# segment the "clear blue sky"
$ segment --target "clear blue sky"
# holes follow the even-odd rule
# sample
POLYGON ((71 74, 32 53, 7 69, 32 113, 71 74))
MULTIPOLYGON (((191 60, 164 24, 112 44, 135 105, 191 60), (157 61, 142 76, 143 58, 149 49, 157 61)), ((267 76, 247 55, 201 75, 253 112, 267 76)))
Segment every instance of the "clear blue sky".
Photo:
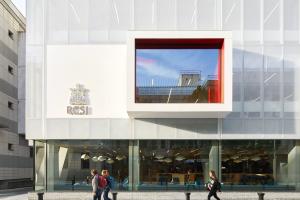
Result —
POLYGON ((150 85, 153 79, 155 85, 163 86, 170 85, 177 85, 181 71, 194 71, 201 72, 201 80, 205 81, 208 75, 217 75, 218 53, 218 49, 137 49, 136 54, 136 65, 137 81, 137 85, 150 85))
POLYGON ((25 17, 26 15, 26 0, 11 0, 14 4, 25 17))

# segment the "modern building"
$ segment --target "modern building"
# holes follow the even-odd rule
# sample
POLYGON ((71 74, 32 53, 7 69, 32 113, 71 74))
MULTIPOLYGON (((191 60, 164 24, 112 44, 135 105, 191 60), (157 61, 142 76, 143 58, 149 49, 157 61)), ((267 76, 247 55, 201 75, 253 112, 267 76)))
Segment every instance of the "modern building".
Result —
POLYGON ((32 185, 32 171, 33 167, 32 150, 25 139, 25 56, 25 33, 26 29, 25 18, 17 9, 10 0, 0 1, 0 82, 0 165, 0 189, 22 187, 32 185))
POLYGON ((300 190, 300 150, 299 91, 296 87, 299 83, 300 23, 299 14, 300 4, 298 0, 121 0, 27 0, 26 110, 26 138, 34 141, 35 174, 35 189, 51 191, 68 190, 90 190, 89 175, 92 168, 109 170, 114 179, 115 190, 167 190, 202 189, 210 170, 216 170, 225 190, 266 190, 291 191, 300 190))

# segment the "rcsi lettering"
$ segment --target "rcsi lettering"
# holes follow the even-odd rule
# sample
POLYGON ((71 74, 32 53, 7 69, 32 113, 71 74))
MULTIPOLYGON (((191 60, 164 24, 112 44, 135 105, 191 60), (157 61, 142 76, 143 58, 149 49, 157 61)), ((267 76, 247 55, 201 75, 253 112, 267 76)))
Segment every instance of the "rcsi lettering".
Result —
POLYGON ((89 114, 88 109, 89 111, 89 107, 87 106, 67 106, 67 114, 74 115, 87 115, 89 114))

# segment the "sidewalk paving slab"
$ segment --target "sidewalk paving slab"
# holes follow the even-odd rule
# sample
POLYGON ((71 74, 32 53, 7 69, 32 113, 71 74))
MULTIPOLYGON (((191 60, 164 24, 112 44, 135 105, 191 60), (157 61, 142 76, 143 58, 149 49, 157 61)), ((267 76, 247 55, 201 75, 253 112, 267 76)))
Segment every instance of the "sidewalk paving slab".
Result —
MULTIPOLYGON (((119 192, 117 199, 120 200, 185 200, 185 196, 184 192, 119 192)), ((92 199, 91 192, 47 192, 44 196, 44 200, 88 200, 92 199)), ((219 197, 223 200, 258 200, 258 196, 256 192, 222 192, 218 193, 219 197)), ((264 200, 300 200, 300 192, 265 192, 264 200)), ((203 200, 207 199, 207 192, 191 192, 190 200, 203 200)), ((37 193, 28 193, 28 200, 38 200, 37 193)), ((110 193, 110 198, 112 198, 111 195, 110 193)), ((214 199, 213 197, 210 199, 214 199)))

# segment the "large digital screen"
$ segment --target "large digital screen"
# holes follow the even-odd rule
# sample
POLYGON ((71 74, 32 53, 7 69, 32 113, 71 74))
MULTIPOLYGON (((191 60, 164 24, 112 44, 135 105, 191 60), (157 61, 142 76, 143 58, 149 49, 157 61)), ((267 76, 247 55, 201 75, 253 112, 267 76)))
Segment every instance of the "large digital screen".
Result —
POLYGON ((223 41, 219 39, 145 39, 136 39, 135 62, 135 102, 138 103, 222 103, 222 47, 223 41))

